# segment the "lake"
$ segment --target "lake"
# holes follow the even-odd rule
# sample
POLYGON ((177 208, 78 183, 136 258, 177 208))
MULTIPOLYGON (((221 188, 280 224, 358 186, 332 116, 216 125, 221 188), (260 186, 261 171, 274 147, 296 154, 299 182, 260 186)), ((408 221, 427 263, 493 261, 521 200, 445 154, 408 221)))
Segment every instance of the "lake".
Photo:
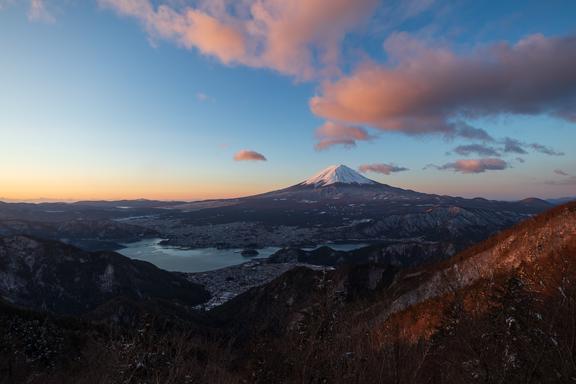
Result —
MULTIPOLYGON (((244 257, 240 253, 243 249, 227 249, 207 248, 189 249, 158 244, 163 240, 157 238, 155 239, 147 239, 132 243, 124 244, 125 248, 118 251, 121 254, 133 259, 143 260, 151 263, 162 269, 170 271, 189 272, 203 272, 222 268, 243 263, 255 258, 266 258, 270 256, 280 249, 279 247, 269 247, 258 249, 259 255, 254 257, 244 257)), ((347 251, 365 246, 367 244, 325 244, 333 249, 347 251)), ((303 248, 309 250, 314 248, 303 248)))

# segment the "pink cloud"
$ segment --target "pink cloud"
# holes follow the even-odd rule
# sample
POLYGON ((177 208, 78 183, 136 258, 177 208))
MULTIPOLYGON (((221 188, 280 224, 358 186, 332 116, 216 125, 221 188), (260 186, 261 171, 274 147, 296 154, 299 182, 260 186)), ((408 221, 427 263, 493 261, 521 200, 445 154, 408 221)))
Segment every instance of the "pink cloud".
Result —
POLYGON ((430 47, 404 33, 397 33, 388 38, 384 46, 389 58, 387 65, 364 62, 351 75, 323 84, 319 95, 311 99, 310 104, 313 113, 329 120, 350 124, 368 125, 386 131, 395 131, 411 134, 439 133, 449 136, 463 136, 469 127, 462 125, 462 119, 507 114, 531 115, 549 114, 568 119, 573 117, 573 106, 576 101, 576 36, 549 38, 539 35, 529 36, 513 45, 502 43, 480 48, 469 54, 458 54, 441 47, 430 47))
POLYGON ((430 165, 427 167, 432 167, 441 170, 452 170, 456 172, 467 173, 482 173, 489 170, 503 170, 508 168, 509 164, 505 161, 501 159, 493 158, 482 158, 480 159, 464 159, 442 165, 443 166, 430 165))
POLYGON ((341 39, 370 16, 378 4, 378 0, 291 0, 259 0, 230 3, 212 0, 201 0, 194 6, 169 6, 170 2, 154 6, 150 0, 98 0, 103 7, 114 9, 120 14, 138 19, 153 38, 161 38, 173 41, 187 48, 195 48, 204 54, 216 57, 225 64, 240 64, 260 68, 269 68, 302 80, 308 80, 321 75, 333 75, 338 73, 341 39))
POLYGON ((154 38, 161 38, 174 41, 188 49, 195 48, 204 54, 216 57, 225 64, 240 61, 246 55, 247 43, 240 24, 229 21, 222 21, 200 10, 188 7, 178 11, 167 5, 159 5, 156 9, 149 0, 98 0, 101 6, 116 10, 119 14, 136 18, 141 21, 149 34, 154 38))
POLYGON ((378 4, 378 0, 295 0, 291 1, 281 0, 260 0, 253 2, 250 9, 256 38, 264 42, 264 48, 258 60, 259 64, 302 79, 309 79, 318 75, 315 63, 325 75, 331 75, 339 73, 338 66, 340 58, 340 44, 346 33, 352 30, 372 13, 378 4))
POLYGON ((378 173, 386 175, 390 175, 391 173, 400 172, 408 170, 408 168, 402 167, 392 164, 379 163, 377 164, 365 164, 358 167, 359 171, 363 173, 371 172, 378 173))
POLYGON ((556 169, 555 168, 554 173, 561 176, 570 176, 569 174, 564 171, 560 169, 556 169))
POLYGON ((324 150, 336 145, 341 145, 347 147, 351 147, 355 146, 357 141, 366 141, 374 139, 366 130, 361 127, 356 127, 339 124, 328 121, 316 130, 316 137, 318 141, 315 146, 316 150, 324 150))
POLYGON ((250 150, 241 150, 234 155, 234 160, 237 161, 267 161, 266 157, 263 155, 257 152, 250 150))

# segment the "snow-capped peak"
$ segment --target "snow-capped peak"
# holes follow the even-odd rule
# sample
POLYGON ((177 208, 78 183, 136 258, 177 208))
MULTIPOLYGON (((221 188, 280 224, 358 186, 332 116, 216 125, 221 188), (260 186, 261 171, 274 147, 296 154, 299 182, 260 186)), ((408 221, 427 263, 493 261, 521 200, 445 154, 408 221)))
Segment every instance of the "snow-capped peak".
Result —
POLYGON ((337 183, 350 184, 377 184, 376 182, 367 178, 350 168, 344 165, 333 165, 323 170, 304 181, 301 185, 325 186, 337 183))

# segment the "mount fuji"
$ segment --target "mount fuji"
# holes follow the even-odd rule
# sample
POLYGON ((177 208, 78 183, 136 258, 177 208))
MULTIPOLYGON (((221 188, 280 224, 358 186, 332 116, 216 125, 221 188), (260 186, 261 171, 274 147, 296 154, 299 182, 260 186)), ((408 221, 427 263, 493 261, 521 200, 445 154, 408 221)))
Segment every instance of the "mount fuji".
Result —
POLYGON ((172 245, 199 247, 208 246, 231 247, 278 246, 319 244, 336 241, 380 242, 413 240, 462 242, 467 245, 485 238, 491 234, 552 206, 540 199, 528 199, 516 202, 494 201, 481 198, 468 199, 456 197, 423 193, 395 187, 372 180, 344 165, 333 165, 301 182, 286 188, 265 193, 241 198, 195 202, 171 207, 166 214, 152 219, 137 220, 135 224, 147 226, 165 234, 166 225, 159 225, 163 220, 173 233, 165 243, 172 245))
POLYGON ((359 174, 359 173, 344 165, 333 165, 323 170, 304 181, 299 185, 312 185, 316 187, 320 187, 335 184, 346 184, 369 185, 374 185, 378 183, 359 174))
POLYGON ((324 169, 305 180, 290 187, 262 194, 239 199, 238 201, 269 199, 275 199, 275 201, 299 201, 308 204, 330 201, 330 205, 335 205, 377 201, 381 200, 414 199, 422 198, 428 195, 410 190, 398 188, 369 179, 356 171, 344 165, 333 165, 324 169))

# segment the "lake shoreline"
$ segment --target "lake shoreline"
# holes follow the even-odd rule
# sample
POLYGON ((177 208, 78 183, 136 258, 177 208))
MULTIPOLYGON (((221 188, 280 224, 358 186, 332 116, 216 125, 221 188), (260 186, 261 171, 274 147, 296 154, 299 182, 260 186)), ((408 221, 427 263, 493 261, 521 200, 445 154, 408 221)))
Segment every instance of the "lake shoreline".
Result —
MULTIPOLYGON (((212 271, 243 264, 252 260, 267 259, 283 247, 269 247, 255 248, 259 255, 245 256, 241 253, 247 248, 233 248, 221 249, 213 247, 193 248, 161 244, 164 238, 148 238, 136 242, 121 244, 125 247, 116 252, 130 258, 149 262, 162 269, 174 272, 199 273, 212 271)), ((347 251, 369 245, 365 242, 347 243, 331 243, 306 247, 300 249, 312 250, 325 245, 337 250, 347 251)))

